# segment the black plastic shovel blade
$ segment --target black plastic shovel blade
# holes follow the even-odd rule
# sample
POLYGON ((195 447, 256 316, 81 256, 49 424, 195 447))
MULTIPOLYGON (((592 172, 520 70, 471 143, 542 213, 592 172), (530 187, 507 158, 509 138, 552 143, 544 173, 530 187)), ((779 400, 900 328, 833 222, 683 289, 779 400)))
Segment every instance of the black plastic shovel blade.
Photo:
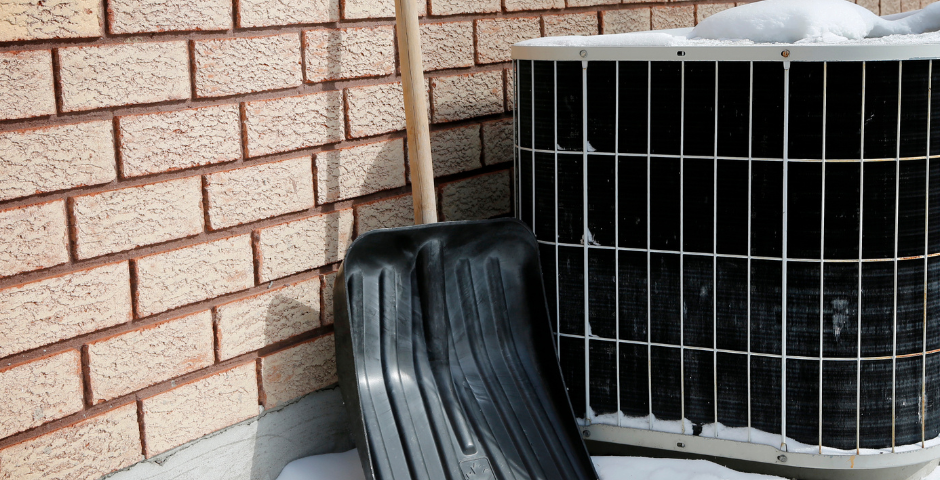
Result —
POLYGON ((336 346, 340 384, 367 479, 483 480, 538 479, 576 480, 597 478, 573 415, 556 358, 534 235, 522 224, 510 218, 492 221, 451 223, 376 231, 361 236, 350 248, 336 281, 334 302, 336 346))

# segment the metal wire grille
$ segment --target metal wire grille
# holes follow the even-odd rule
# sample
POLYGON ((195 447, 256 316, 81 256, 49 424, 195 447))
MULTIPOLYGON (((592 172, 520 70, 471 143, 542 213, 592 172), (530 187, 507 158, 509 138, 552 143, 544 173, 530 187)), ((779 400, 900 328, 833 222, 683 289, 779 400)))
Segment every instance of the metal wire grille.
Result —
POLYGON ((517 211, 538 237, 560 360, 576 415, 584 421, 801 448, 882 449, 925 443, 940 436, 940 168, 940 105, 932 105, 931 85, 937 74, 931 61, 821 62, 545 61, 515 61, 517 211))

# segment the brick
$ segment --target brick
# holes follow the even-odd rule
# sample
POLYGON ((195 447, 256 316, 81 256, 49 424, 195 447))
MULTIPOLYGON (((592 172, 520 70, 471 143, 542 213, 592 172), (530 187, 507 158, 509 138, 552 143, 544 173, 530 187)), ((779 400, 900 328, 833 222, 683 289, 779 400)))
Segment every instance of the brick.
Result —
POLYGON ((205 185, 208 201, 207 210, 210 229, 220 229, 314 207, 312 164, 309 156, 297 158, 247 167, 205 176, 205 185))
POLYGON ((501 8, 501 0, 478 0, 470 2, 462 0, 430 0, 430 11, 431 15, 452 15, 478 13, 486 13, 499 12, 501 8))
POLYGON ((204 218, 202 206, 201 179, 197 176, 94 194, 75 197, 72 204, 76 243, 76 255, 80 260, 198 234, 204 230, 204 218))
POLYGON ((268 291, 239 301, 222 305, 216 308, 217 334, 219 356, 220 360, 226 360, 264 347, 314 329, 320 326, 320 277, 268 291))
POLYGON ((318 204, 330 203, 375 192, 405 185, 405 160, 403 139, 393 140, 322 152, 316 156, 317 176, 317 197, 318 204))
POLYGON ((726 3, 722 4, 701 4, 696 6, 695 16, 696 24, 700 23, 703 20, 717 13, 734 7, 735 3, 726 3))
POLYGON ((489 218, 510 213, 510 176, 508 171, 504 171, 446 184, 441 188, 441 197, 442 211, 446 221, 472 220, 489 218))
POLYGON ((334 22, 339 20, 339 0, 299 0, 288 2, 277 0, 238 0, 239 8, 239 27, 255 27, 300 24, 334 22))
POLYGON ((340 90, 251 102, 245 104, 245 122, 246 148, 248 156, 255 156, 288 151, 341 141, 345 135, 345 129, 343 113, 343 95, 340 90))
POLYGON ((902 10, 901 0, 881 0, 880 5, 880 15, 890 15, 900 13, 904 10, 902 10))
POLYGON ((596 12, 586 12, 588 13, 571 14, 549 15, 543 16, 545 36, 553 36, 598 35, 598 17, 596 12))
MULTIPOLYGON (((382 18, 395 18, 395 4, 394 0, 343 0, 343 19, 382 18)), ((425 16, 427 12, 427 4, 423 1, 417 2, 417 8, 420 16, 425 16)))
POLYGON ((564 0, 505 0, 505 7, 507 11, 537 10, 552 9, 561 9, 565 8, 565 4, 564 0))
POLYGON ((506 89, 505 93, 506 97, 506 107, 507 111, 514 111, 515 87, 514 70, 510 68, 505 69, 506 75, 506 89))
POLYGON ((93 480, 142 460, 139 428, 136 405, 131 403, 71 425, 0 450, 0 480, 93 480))
POLYGON ((262 384, 264 408, 272 408, 304 395, 338 383, 336 366, 334 337, 332 333, 325 336, 305 342, 293 347, 261 358, 260 374, 262 384))
POLYGON ((6 0, 0 4, 0 42, 68 38, 84 38, 101 36, 101 3, 97 0, 6 0))
POLYGON ((304 32, 306 81, 313 82, 394 74, 395 64, 394 29, 391 25, 368 28, 321 29, 304 32))
POLYGON ((254 361, 140 401, 142 406, 145 453, 148 458, 231 425, 258 415, 258 391, 254 361))
POLYGON ((512 18, 476 19, 477 39, 476 61, 480 64, 506 62, 511 60, 511 45, 521 41, 541 37, 541 25, 538 17, 516 17, 512 18))
POLYGON ((135 293, 138 316, 144 317, 207 299, 249 288, 253 285, 253 268, 252 251, 248 234, 219 240, 140 258, 134 264, 138 285, 135 293))
POLYGON ((484 160, 486 165, 492 165, 513 160, 513 120, 499 120, 501 121, 486 122, 482 124, 484 160))
POLYGON ((605 11, 601 12, 601 21, 603 34, 616 34, 650 30, 651 26, 651 11, 649 7, 605 11))
POLYGON ((199 313, 163 322, 92 343, 88 345, 88 365, 92 403, 97 404, 208 366, 214 364, 212 316, 209 311, 199 313))
POLYGON ((357 207, 357 232, 361 235, 372 230, 383 228, 394 228, 414 225, 413 197, 409 194, 364 204, 357 207))
POLYGON ((480 158, 482 150, 479 124, 470 126, 446 129, 432 132, 430 138, 432 153, 434 176, 438 177, 476 169, 482 166, 480 158))
POLYGON ((127 322, 132 319, 129 269, 126 261, 67 274, 0 291, 0 358, 127 322))
POLYGON ((63 48, 59 50, 62 105, 64 111, 73 111, 186 99, 190 97, 188 48, 185 41, 167 42, 146 42, 105 46, 63 48))
POLYGON ((56 114, 56 109, 53 85, 52 61, 50 51, 27 51, 25 52, 6 52, 0 53, 0 85, 4 85, 0 90, 0 120, 25 118, 56 114))
POLYGON ((36 194, 110 182, 116 178, 114 155, 114 147, 111 121, 96 121, 77 124, 10 132, 0 133, 0 190, 0 201, 36 194))
MULTIPOLYGON (((617 0, 567 0, 568 8, 575 7, 594 6, 599 5, 603 5, 616 4, 621 2, 617 0)), ((631 0, 626 0, 627 4, 631 0)), ((655 1, 663 1, 661 0, 652 0, 655 1)))
POLYGON ((42 204, 4 210, 0 210, 0 277, 8 276, 62 264, 68 262, 68 241, 65 202, 61 200, 42 204))
POLYGON ((921 0, 901 0, 901 9, 903 12, 907 12, 920 9, 921 8, 921 0))
POLYGON ((861 6, 868 9, 877 15, 880 15, 880 0, 856 0, 856 3, 861 6))
POLYGON ((0 371, 0 398, 4 399, 0 404, 0 438, 8 436, 79 411, 83 408, 80 356, 78 350, 70 350, 63 353, 0 371))
POLYGON ((195 86, 195 94, 200 97, 211 97, 232 95, 295 87, 302 85, 301 52, 300 39, 296 33, 269 36, 204 40, 194 42, 195 86))
POLYGON ((227 0, 109 0, 108 5, 108 21, 110 32, 114 34, 126 34, 150 32, 227 30, 232 28, 232 3, 227 0))
POLYGON ((119 118, 119 131, 121 151, 121 169, 123 177, 131 177, 159 173, 236 160, 241 157, 241 140, 239 110, 238 105, 224 105, 152 114, 134 115, 119 118))
MULTIPOLYGON (((348 109, 348 133, 351 138, 367 137, 405 129, 405 115, 403 93, 401 82, 350 88, 346 89, 346 93, 348 109)), ((426 88, 429 83, 426 79, 426 88)))
POLYGON ((258 249, 260 280, 265 282, 340 261, 343 257, 353 237, 353 216, 351 208, 334 212, 315 216, 258 230, 257 251, 258 249))
POLYGON ((433 99, 433 122, 438 123, 459 120, 503 112, 503 72, 499 70, 452 76, 440 77, 432 79, 433 99))
POLYGON ((421 46, 424 68, 427 71, 474 66, 473 27, 472 22, 465 22, 455 22, 424 24, 420 25, 421 46))
POLYGON ((685 6, 651 7, 651 25, 653 30, 671 29, 693 27, 695 22, 694 6, 685 6))
POLYGON ((337 273, 330 273, 322 277, 324 283, 322 297, 323 298, 322 303, 323 307, 322 312, 322 325, 332 325, 334 322, 334 283, 337 277, 337 273))

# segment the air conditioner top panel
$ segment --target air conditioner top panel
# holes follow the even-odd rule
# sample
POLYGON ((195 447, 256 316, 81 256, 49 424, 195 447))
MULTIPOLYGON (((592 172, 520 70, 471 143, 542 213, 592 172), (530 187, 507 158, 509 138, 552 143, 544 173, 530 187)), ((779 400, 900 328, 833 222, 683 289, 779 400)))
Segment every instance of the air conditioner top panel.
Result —
POLYGON ((915 35, 897 35, 838 43, 758 43, 742 40, 705 40, 687 38, 690 28, 612 35, 549 37, 529 40, 517 43, 512 48, 512 58, 526 60, 618 60, 661 61, 666 60, 691 61, 890 61, 940 58, 940 32, 915 35))

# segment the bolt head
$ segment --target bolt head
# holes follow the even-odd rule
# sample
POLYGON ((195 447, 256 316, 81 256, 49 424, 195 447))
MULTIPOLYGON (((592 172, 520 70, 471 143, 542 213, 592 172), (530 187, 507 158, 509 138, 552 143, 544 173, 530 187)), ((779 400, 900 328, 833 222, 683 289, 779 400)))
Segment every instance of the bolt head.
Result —
POLYGON ((790 51, 788 50, 783 50, 781 54, 783 58, 788 58, 790 55, 790 51))
POLYGON ((787 459, 786 455, 780 455, 777 457, 778 461, 782 462, 786 462, 787 460, 787 459))
POLYGON ((581 50, 579 53, 582 58, 585 58, 587 55, 587 51, 585 50, 581 50))
POLYGON ((590 431, 588 430, 584 430, 582 433, 585 438, 589 438, 591 435, 590 431))

